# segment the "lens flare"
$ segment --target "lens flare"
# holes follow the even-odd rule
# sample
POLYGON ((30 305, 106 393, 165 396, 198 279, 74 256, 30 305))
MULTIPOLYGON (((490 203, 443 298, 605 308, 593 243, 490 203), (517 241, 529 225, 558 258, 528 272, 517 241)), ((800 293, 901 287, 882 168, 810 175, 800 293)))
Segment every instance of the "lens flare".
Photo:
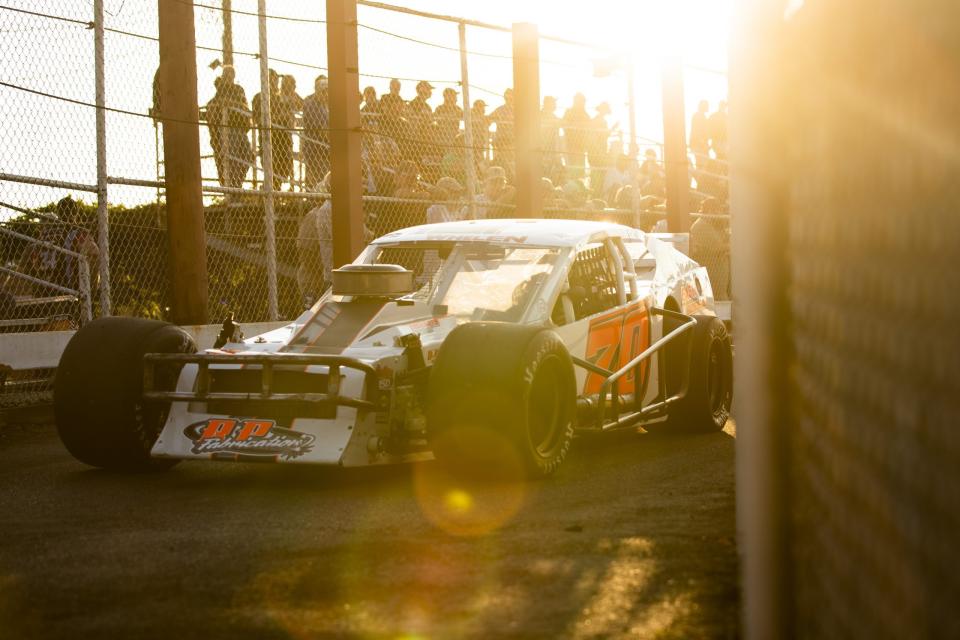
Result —
POLYGON ((442 435, 435 444, 435 451, 474 452, 473 460, 440 458, 437 463, 420 465, 414 469, 414 492, 422 512, 430 522, 447 533, 460 536, 480 536, 491 533, 511 520, 523 505, 528 490, 523 465, 512 442, 504 436, 486 429, 461 428, 442 435))

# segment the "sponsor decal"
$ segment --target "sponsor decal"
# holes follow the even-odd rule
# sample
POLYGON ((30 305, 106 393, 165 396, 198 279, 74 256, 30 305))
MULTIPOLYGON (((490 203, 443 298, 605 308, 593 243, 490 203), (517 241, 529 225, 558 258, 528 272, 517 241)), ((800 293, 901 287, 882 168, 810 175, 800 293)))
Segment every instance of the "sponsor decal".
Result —
POLYGON ((277 426, 274 421, 265 419, 219 418, 212 418, 189 425, 184 429, 184 433, 193 443, 192 450, 194 454, 212 454, 227 453, 269 457, 278 457, 287 460, 299 457, 312 450, 315 436, 277 426))

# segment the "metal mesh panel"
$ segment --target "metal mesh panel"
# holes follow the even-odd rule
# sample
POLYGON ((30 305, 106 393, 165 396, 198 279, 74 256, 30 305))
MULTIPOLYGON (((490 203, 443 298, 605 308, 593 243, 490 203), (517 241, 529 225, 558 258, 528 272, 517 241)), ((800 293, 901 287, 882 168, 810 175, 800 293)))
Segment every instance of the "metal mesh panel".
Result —
POLYGON ((793 357, 789 365, 793 423, 785 428, 789 458, 790 529, 796 629, 800 637, 958 637, 960 630, 955 608, 960 597, 957 498, 960 493, 960 431, 956 430, 960 379, 960 334, 956 329, 960 222, 956 214, 955 157, 935 141, 957 135, 956 117, 944 94, 956 95, 952 82, 957 72, 956 9, 939 2, 935 11, 922 12, 911 3, 899 2, 894 13, 877 12, 871 5, 857 2, 801 11, 792 25, 791 42, 795 42, 794 100, 786 116, 793 130, 812 134, 787 139, 792 170, 788 256, 792 279, 789 294, 793 357), (922 44, 949 25, 950 43, 934 54, 922 44))
MULTIPOLYGON (((9 0, 0 9, 0 69, 0 120, 5 142, 0 152, 0 248, 3 260, 0 330, 21 332, 73 327, 105 313, 157 318, 170 316, 162 104, 157 77, 159 58, 157 3, 147 0, 90 2, 9 0), (97 90, 97 61, 102 61, 102 92, 97 90), (98 27, 102 27, 102 57, 97 52, 98 27), (87 266, 88 279, 80 281, 81 263, 87 266), (102 135, 98 135, 97 112, 103 115, 102 135)), ((293 317, 327 285, 330 265, 314 222, 329 190, 329 116, 326 103, 326 22, 322 3, 269 2, 263 20, 267 38, 261 43, 257 0, 193 3, 198 81, 197 107, 204 200, 210 322, 219 322, 231 311, 241 323, 293 317), (273 181, 265 185, 266 128, 270 130, 273 181), (271 95, 269 112, 259 95, 271 95)), ((515 217, 513 114, 509 92, 513 69, 510 31, 415 16, 363 5, 358 10, 362 112, 363 214, 370 237, 411 225, 463 219, 515 217)), ((650 229, 663 219, 661 145, 630 133, 625 70, 603 59, 603 49, 541 38, 541 95, 557 97, 543 112, 544 217, 611 220, 650 229), (585 96, 584 118, 573 114, 575 84, 585 96)), ((710 249, 700 260, 724 261, 723 249, 710 249)), ((691 185, 709 192, 701 174, 691 185)), ((653 94, 656 82, 640 91, 653 94)))

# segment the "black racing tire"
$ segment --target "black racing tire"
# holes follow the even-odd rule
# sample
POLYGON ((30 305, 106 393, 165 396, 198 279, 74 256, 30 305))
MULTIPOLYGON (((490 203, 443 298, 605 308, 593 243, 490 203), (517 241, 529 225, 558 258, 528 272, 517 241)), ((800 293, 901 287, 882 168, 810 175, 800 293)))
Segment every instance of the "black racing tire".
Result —
MULTIPOLYGON (((147 353, 194 353, 197 349, 191 336, 178 326, 155 320, 119 317, 109 317, 96 320, 79 329, 69 342, 60 360, 54 384, 54 414, 58 433, 67 450, 78 460, 92 466, 114 470, 135 472, 163 470, 175 465, 176 460, 151 458, 150 452, 168 415, 169 403, 147 402, 142 399, 143 375, 143 356, 147 353)), ((158 368, 155 379, 158 387, 171 389, 175 386, 180 367, 158 368)))
POLYGON ((459 469, 484 471, 483 466, 495 471, 500 461, 489 458, 496 454, 462 436, 473 431, 485 432, 508 443, 519 459, 522 472, 531 477, 546 477, 559 467, 568 453, 574 430, 576 384, 572 360, 563 342, 555 332, 542 327, 493 322, 476 322, 458 326, 444 341, 430 375, 427 412, 428 432, 438 461, 455 464, 459 469))
MULTIPOLYGON (((723 429, 730 415, 733 393, 732 343, 729 333, 724 323, 716 316, 695 316, 696 324, 692 330, 689 366, 689 384, 685 397, 670 407, 667 427, 672 432, 703 433, 715 432, 723 429)), ((676 354, 682 350, 678 349, 667 354, 676 354)), ((674 363, 668 361, 668 370, 674 363)))

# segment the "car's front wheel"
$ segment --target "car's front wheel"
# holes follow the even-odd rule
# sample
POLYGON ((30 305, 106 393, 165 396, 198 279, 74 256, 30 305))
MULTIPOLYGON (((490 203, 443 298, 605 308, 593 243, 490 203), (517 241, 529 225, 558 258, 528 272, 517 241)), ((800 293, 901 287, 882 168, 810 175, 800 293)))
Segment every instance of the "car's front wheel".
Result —
POLYGON ((460 326, 447 337, 432 369, 429 389, 428 426, 436 457, 462 468, 495 467, 503 461, 489 458, 498 454, 483 444, 485 435, 506 443, 529 475, 544 476, 554 472, 566 457, 573 435, 576 387, 572 361, 563 342, 554 331, 540 327, 491 322, 476 322, 460 326))
MULTIPOLYGON (((196 348, 191 336, 175 325, 153 320, 119 317, 108 317, 93 321, 76 332, 64 351, 57 370, 54 387, 54 407, 56 426, 62 442, 74 457, 89 465, 115 470, 144 471, 165 469, 175 464, 175 460, 151 458, 150 452, 166 419, 169 404, 143 401, 143 356, 147 353, 194 353, 196 348)), ((180 369, 175 367, 158 371, 154 381, 160 387, 172 389, 180 369)))

